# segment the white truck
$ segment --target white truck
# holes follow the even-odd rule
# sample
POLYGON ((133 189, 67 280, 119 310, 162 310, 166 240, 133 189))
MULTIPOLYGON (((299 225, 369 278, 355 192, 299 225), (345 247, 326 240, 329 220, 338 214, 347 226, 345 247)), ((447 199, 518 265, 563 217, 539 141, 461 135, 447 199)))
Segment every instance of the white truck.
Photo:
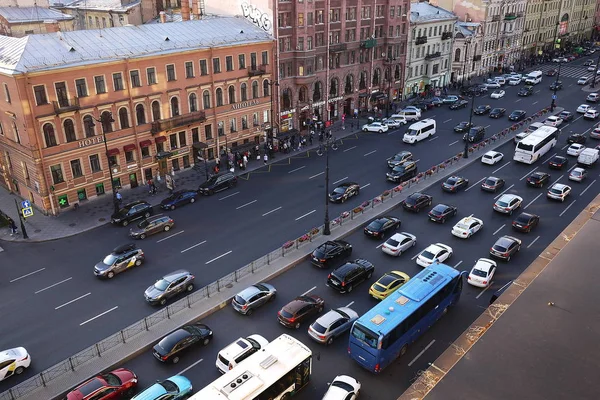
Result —
POLYGON ((600 150, 593 148, 585 148, 580 154, 577 159, 577 163, 585 167, 590 167, 597 162, 600 156, 600 150))

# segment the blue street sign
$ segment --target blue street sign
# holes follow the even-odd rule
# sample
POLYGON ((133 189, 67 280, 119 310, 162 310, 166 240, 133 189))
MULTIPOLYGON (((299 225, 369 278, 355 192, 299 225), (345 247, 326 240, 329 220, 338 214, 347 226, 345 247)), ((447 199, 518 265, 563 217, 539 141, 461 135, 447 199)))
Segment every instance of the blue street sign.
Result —
POLYGON ((553 95, 552 98, 554 100, 558 99, 557 98, 557 95, 553 95))
POLYGON ((31 206, 30 202, 27 200, 23 200, 21 203, 21 207, 24 208, 30 208, 31 206))
POLYGON ((22 214, 24 218, 27 218, 33 215, 33 209, 31 207, 27 207, 22 209, 22 214))

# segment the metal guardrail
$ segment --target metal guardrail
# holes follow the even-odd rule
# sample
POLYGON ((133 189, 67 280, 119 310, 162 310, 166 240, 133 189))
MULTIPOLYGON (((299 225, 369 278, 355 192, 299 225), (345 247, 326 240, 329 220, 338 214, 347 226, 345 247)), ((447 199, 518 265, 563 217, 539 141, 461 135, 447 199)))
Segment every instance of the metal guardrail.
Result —
MULTIPOLYGON (((0 400, 16 400, 31 393, 40 387, 44 387, 51 381, 71 372, 123 344, 187 308, 191 308, 195 304, 218 293, 222 290, 232 287, 238 280, 253 274, 294 250, 302 248, 311 243, 313 239, 322 235, 323 226, 318 226, 296 239, 285 243, 279 248, 196 291, 114 334, 47 369, 27 380, 0 394, 0 400)), ((398 195, 406 188, 443 171, 448 166, 462 159, 462 152, 420 173, 415 177, 396 186, 365 202, 351 210, 341 213, 339 217, 332 220, 330 229, 332 232, 370 209, 376 208, 398 195)), ((482 149, 531 122, 536 118, 550 111, 548 107, 523 120, 479 143, 468 148, 469 154, 482 149)))

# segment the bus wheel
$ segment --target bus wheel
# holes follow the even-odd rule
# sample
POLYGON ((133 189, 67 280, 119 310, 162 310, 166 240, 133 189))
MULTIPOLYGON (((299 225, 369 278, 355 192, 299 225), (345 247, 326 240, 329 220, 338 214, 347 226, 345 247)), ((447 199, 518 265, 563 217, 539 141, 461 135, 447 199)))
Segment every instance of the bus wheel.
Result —
POLYGON ((400 357, 404 356, 406 354, 408 345, 406 344, 401 348, 400 353, 400 357))

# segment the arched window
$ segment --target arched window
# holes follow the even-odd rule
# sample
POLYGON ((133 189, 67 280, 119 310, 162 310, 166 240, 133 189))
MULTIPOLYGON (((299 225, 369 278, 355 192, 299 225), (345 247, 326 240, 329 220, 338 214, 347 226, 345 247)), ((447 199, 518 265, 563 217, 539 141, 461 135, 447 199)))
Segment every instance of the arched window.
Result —
POLYGON ((247 101, 247 87, 246 83, 242 83, 240 87, 241 97, 241 101, 247 101))
POLYGON ((380 71, 377 67, 374 71, 372 82, 373 85, 379 85, 380 75, 380 71))
POLYGON ((362 71, 360 75, 359 85, 359 89, 362 90, 362 89, 366 89, 366 84, 367 76, 366 71, 362 71))
POLYGON ((171 109, 171 115, 172 117, 180 115, 179 108, 179 100, 176 96, 172 97, 170 101, 171 109))
POLYGON ((266 97, 270 95, 270 85, 268 80, 264 80, 263 83, 263 96, 266 97))
POLYGON ((69 119, 66 119, 63 123, 63 128, 67 142, 72 142, 77 140, 73 120, 69 119))
POLYGON ((119 116, 119 121, 121 129, 125 129, 130 127, 129 123, 128 112, 127 108, 123 107, 121 108, 120 108, 118 112, 119 116))
POLYGON ((103 134, 104 133, 108 133, 113 131, 112 126, 112 122, 115 122, 114 121, 110 112, 109 111, 105 111, 101 114, 100 118, 102 125, 103 134))
POLYGON ((353 76, 351 75, 347 75, 346 78, 344 92, 346 94, 352 94, 353 92, 354 83, 353 82, 353 76))
POLYGON ((305 86, 301 86, 298 93, 298 100, 300 103, 304 103, 308 101, 307 90, 307 89, 305 86))
POLYGON ((198 111, 197 96, 195 93, 191 93, 189 96, 189 104, 190 112, 194 112, 198 111))
POLYGON ((211 108, 210 99, 210 94, 208 90, 205 90, 203 93, 203 108, 206 109, 207 109, 211 108))
POLYGON ((394 79, 397 81, 399 81, 401 76, 401 64, 397 64, 395 68, 394 79))
POLYGON ((161 110, 160 103, 158 100, 154 100, 156 101, 153 101, 151 106, 152 112, 152 121, 157 121, 161 119, 161 110))
POLYGON ((259 93, 258 86, 259 86, 257 81, 253 81, 252 84, 252 98, 255 99, 259 97, 259 93))
POLYGON ((136 114, 137 124, 139 125, 146 124, 145 109, 143 104, 137 104, 136 107, 136 114))
POLYGON ((47 123, 43 125, 43 129, 44 137, 46 144, 47 148, 48 147, 58 146, 57 145, 54 127, 51 123, 47 123))
POLYGON ((228 96, 229 104, 233 104, 236 102, 235 97, 235 87, 233 86, 229 86, 228 91, 228 96))
POLYGON ((217 88, 216 93, 216 106, 223 106, 223 92, 221 88, 217 88))
POLYGON ((389 82, 391 79, 391 70, 390 68, 386 68, 384 74, 384 81, 385 81, 389 82))
POLYGON ((292 102, 292 98, 291 89, 287 88, 283 90, 282 97, 282 103, 283 109, 287 110, 291 109, 292 102))
POLYGON ((253 126, 257 126, 259 125, 258 120, 258 113, 254 113, 253 116, 253 126))
POLYGON ((83 117, 83 124, 86 138, 87 137, 91 137, 95 136, 95 125, 92 117, 93 116, 87 115, 83 117))
POLYGON ((461 54, 460 48, 455 49, 454 62, 460 62, 460 58, 461 54))
POLYGON ((322 86, 321 82, 316 82, 314 86, 313 97, 313 102, 316 102, 321 100, 322 86))
POLYGON ((332 78, 330 82, 330 96, 336 97, 338 94, 338 82, 336 78, 332 78))

